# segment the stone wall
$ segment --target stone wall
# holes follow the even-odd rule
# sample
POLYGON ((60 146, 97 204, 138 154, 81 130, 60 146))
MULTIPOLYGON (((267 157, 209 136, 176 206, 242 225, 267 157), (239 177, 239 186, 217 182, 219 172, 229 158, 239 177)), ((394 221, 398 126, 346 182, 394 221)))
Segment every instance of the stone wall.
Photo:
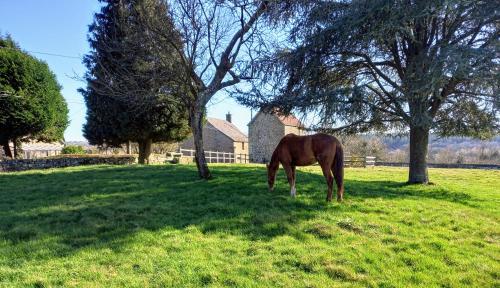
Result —
MULTIPOLYGON (((233 140, 221 132, 209 123, 206 123, 203 128, 203 143, 205 151, 214 151, 234 153, 234 147, 233 140)), ((179 145, 183 149, 189 149, 193 150, 195 149, 194 145, 193 136, 191 136, 179 145)))
POLYGON ((285 127, 276 116, 260 112, 259 112, 249 125, 249 153, 251 162, 261 163, 265 163, 270 161, 273 152, 280 140, 285 134, 285 127))
POLYGON ((17 159, 0 161, 0 172, 17 171, 22 171, 34 169, 42 169, 66 167, 74 166, 103 164, 118 165, 126 165, 136 163, 137 159, 135 156, 129 155, 110 156, 90 155, 67 155, 63 157, 61 156, 36 159, 17 159))
MULTIPOLYGON (((168 158, 166 155, 162 154, 158 154, 152 153, 149 158, 149 164, 163 164, 167 163, 169 159, 168 158)), ((138 155, 135 155, 135 157, 138 157, 138 155)))

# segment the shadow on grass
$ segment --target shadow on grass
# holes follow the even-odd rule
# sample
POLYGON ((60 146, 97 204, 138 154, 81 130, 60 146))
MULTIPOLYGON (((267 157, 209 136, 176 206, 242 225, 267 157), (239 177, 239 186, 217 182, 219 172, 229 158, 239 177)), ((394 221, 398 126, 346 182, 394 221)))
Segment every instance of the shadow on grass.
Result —
MULTIPOLYGON (((340 213, 346 209, 339 205, 325 203, 326 187, 323 176, 319 174, 300 172, 297 185, 305 184, 302 193, 298 200, 288 197, 288 186, 281 170, 277 190, 270 194, 267 190, 265 169, 260 167, 222 166, 213 167, 216 177, 210 181, 199 180, 194 166, 136 166, 126 167, 104 166, 80 169, 58 170, 52 173, 0 174, 0 237, 15 245, 23 246, 32 241, 29 247, 61 256, 69 254, 89 246, 104 247, 119 249, 126 237, 138 231, 166 229, 181 229, 192 225, 204 233, 226 233, 242 235, 251 239, 267 240, 277 236, 290 234, 295 223, 312 218, 318 213, 327 209, 340 213), (40 241, 38 249, 34 242, 48 237, 55 237, 57 241, 40 241)), ((394 198, 423 197, 467 204, 470 195, 437 189, 423 191, 391 181, 346 181, 346 198, 394 198)))
POLYGON ((407 198, 411 197, 416 198, 422 198, 440 200, 458 203, 470 206, 474 206, 469 202, 473 199, 469 194, 460 192, 452 192, 440 187, 432 187, 420 185, 412 185, 404 183, 385 181, 351 181, 346 182, 346 189, 350 191, 350 195, 354 197, 367 198, 383 198, 387 199, 394 198, 407 198))
POLYGON ((254 239, 266 240, 289 232, 288 226, 311 217, 327 205, 321 201, 311 204, 290 199, 287 194, 270 194, 265 183, 265 170, 260 168, 238 167, 216 167, 216 178, 210 181, 199 180, 194 166, 150 166, 114 167, 99 166, 91 168, 60 170, 52 173, 38 172, 0 175, 0 236, 12 245, 26 246, 36 250, 37 240, 54 237, 56 241, 41 241, 39 249, 62 256, 72 253, 82 248, 94 245, 118 249, 127 236, 142 230, 177 229, 194 226, 204 233, 215 233, 219 232, 239 234, 254 239))
MULTIPOLYGON (((364 198, 362 199, 371 198, 395 199, 399 198, 410 199, 420 198, 421 199, 430 199, 446 201, 476 207, 472 202, 480 201, 478 199, 474 199, 467 193, 452 191, 446 189, 435 185, 422 185, 408 184, 404 182, 381 180, 351 180, 349 179, 345 181, 345 196, 347 199, 364 198)), ((322 187, 326 196, 326 184, 323 176, 319 174, 303 172, 297 175, 297 190, 301 189, 301 184, 308 183, 313 184, 317 188, 322 187)))

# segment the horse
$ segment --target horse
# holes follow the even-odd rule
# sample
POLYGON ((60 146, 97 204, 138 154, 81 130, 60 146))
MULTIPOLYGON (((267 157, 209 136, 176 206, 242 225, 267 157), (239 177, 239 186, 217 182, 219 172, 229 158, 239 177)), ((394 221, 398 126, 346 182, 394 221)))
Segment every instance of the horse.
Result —
POLYGON ((333 188, 333 177, 337 185, 337 202, 343 201, 344 185, 343 186, 344 169, 343 149, 339 140, 333 136, 321 133, 304 136, 298 136, 292 133, 283 137, 273 152, 270 163, 266 164, 268 176, 269 191, 272 193, 279 163, 281 163, 286 173, 288 181, 290 185, 290 193, 293 198, 296 194, 295 181, 295 174, 296 166, 307 166, 319 162, 328 186, 328 192, 326 200, 331 203, 333 188))

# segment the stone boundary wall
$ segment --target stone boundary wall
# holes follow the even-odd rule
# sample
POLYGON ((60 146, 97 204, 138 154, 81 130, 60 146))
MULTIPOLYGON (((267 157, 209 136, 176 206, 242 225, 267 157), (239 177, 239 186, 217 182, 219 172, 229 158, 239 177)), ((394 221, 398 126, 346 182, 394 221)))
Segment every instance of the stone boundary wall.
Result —
MULTIPOLYGON (((169 160, 169 159, 166 155, 162 154, 154 154, 152 153, 149 158, 149 164, 166 164, 169 160)), ((132 157, 138 158, 138 155, 133 155, 132 157)))
POLYGON ((127 165, 137 163, 137 158, 132 155, 103 156, 99 155, 67 155, 65 156, 59 156, 35 159, 17 159, 0 161, 0 172, 21 171, 36 169, 42 169, 66 167, 74 166, 103 164, 116 165, 127 165))
MULTIPOLYGON (((428 167, 431 168, 450 168, 473 169, 489 169, 496 170, 500 169, 500 165, 494 164, 471 164, 443 163, 428 163, 428 167)), ((381 162, 377 161, 376 163, 375 161, 375 166, 387 166, 404 167, 408 167, 409 165, 408 163, 392 162, 381 162)))

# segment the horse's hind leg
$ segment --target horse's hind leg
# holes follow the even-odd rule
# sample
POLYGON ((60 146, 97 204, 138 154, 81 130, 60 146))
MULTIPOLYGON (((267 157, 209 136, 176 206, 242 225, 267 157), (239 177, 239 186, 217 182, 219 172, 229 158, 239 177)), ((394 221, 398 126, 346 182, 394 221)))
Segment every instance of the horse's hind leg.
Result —
POLYGON ((337 200, 338 202, 342 202, 343 200, 344 189, 343 178, 343 167, 337 167, 333 169, 332 170, 337 186, 337 200))
POLYGON ((337 184, 337 201, 339 202, 343 201, 344 187, 343 179, 344 179, 343 155, 343 154, 342 150, 341 152, 337 151, 335 155, 334 161, 332 167, 332 172, 334 176, 336 184, 337 184))
POLYGON ((321 167, 325 178, 327 182, 328 188, 328 192, 326 200, 331 203, 333 191, 333 176, 331 170, 331 165, 330 165, 327 163, 322 163, 320 162, 321 167))

